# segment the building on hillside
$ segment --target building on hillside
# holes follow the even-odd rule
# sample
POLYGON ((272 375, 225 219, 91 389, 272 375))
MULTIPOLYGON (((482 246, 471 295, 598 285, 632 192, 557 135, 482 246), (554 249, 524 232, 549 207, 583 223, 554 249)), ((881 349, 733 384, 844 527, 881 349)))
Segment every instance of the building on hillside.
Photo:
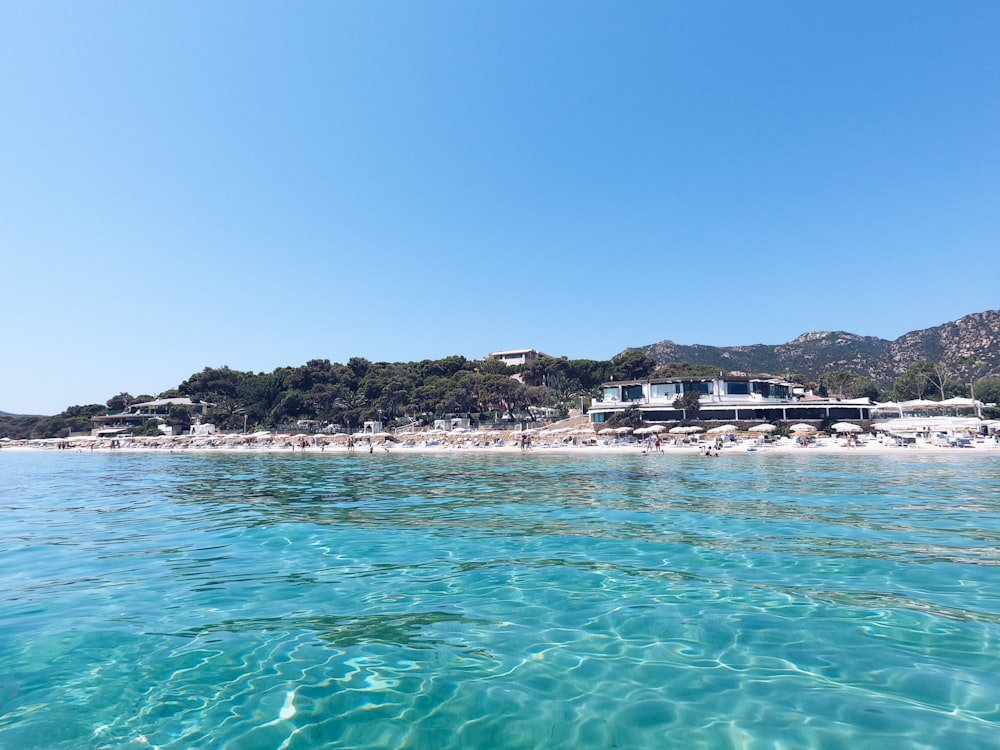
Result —
POLYGON ((487 359, 499 360, 510 366, 520 365, 528 363, 541 357, 548 356, 534 349, 517 349, 504 351, 492 352, 487 355, 487 359))
POLYGON ((91 434, 95 436, 116 434, 144 424, 151 419, 165 421, 172 406, 183 406, 190 407, 193 414, 197 418, 203 415, 210 404, 184 397, 158 399, 130 404, 124 411, 110 413, 93 417, 91 434))
POLYGON ((682 410, 674 407, 675 400, 686 393, 699 393, 698 421, 730 422, 854 420, 869 421, 873 404, 869 399, 842 400, 828 399, 806 399, 794 393, 794 384, 780 379, 766 376, 720 375, 713 377, 688 377, 612 382, 602 384, 602 398, 592 400, 589 412, 591 422, 599 425, 628 409, 636 408, 643 423, 667 423, 689 418, 682 410))

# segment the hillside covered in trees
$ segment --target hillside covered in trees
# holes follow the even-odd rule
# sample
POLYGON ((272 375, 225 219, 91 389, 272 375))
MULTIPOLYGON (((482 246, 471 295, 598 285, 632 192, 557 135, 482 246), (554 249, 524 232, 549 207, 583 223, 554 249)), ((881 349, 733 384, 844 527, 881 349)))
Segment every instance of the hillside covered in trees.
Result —
MULTIPOLYGON (((59 437, 90 429, 92 416, 126 409, 131 403, 182 396, 212 404, 205 418, 222 429, 263 428, 285 428, 303 420, 351 428, 369 420, 379 420, 389 425, 415 421, 428 423, 437 417, 452 415, 485 420, 503 416, 532 419, 531 407, 550 407, 563 414, 582 397, 589 398, 604 380, 641 377, 653 370, 653 360, 636 352, 627 352, 609 361, 545 358, 514 368, 494 360, 470 360, 460 356, 406 363, 371 362, 358 356, 342 364, 319 358, 298 367, 283 367, 270 372, 237 371, 226 366, 217 368, 207 367, 165 393, 134 395, 120 392, 105 403, 72 407, 56 416, 0 416, 0 436, 19 438, 59 437)), ((173 407, 169 421, 183 427, 194 418, 186 407, 173 407)))
MULTIPOLYGON (((729 363, 657 362, 643 350, 629 349, 609 361, 543 357, 515 368, 494 360, 470 360, 460 356, 406 363, 371 362, 356 356, 343 365, 319 358, 297 367, 283 367, 267 373, 208 367, 168 391, 155 395, 119 393, 103 404, 72 406, 56 416, 0 416, 0 436, 12 439, 58 437, 89 431, 94 415, 124 410, 132 403, 182 396, 211 404, 204 418, 222 430, 294 429, 304 420, 324 428, 354 428, 369 420, 378 420, 389 426, 411 423, 430 425, 437 417, 458 416, 486 423, 501 419, 532 420, 536 415, 535 407, 546 407, 560 417, 600 394, 599 384, 611 380, 715 374, 729 363)), ((1000 377, 985 377, 967 384, 955 369, 941 362, 922 360, 910 365, 887 389, 873 379, 845 369, 829 370, 814 378, 804 374, 781 374, 818 395, 849 398, 868 397, 876 400, 920 398, 940 399, 972 395, 987 403, 1000 401, 1000 377)), ((189 407, 174 406, 167 421, 183 430, 196 418, 189 407)))

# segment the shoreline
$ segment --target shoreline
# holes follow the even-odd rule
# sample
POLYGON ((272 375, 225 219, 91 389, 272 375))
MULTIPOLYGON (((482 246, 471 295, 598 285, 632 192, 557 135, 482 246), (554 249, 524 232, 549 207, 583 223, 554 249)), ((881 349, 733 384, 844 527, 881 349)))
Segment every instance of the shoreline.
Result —
POLYGON ((752 438, 726 443, 717 450, 710 441, 678 445, 667 442, 658 450, 643 443, 593 444, 540 443, 524 449, 514 442, 477 444, 473 441, 415 441, 411 444, 378 441, 356 443, 353 452, 341 441, 330 440, 323 445, 278 435, 266 444, 224 440, 199 440, 188 438, 134 440, 112 447, 112 441, 85 439, 34 441, 14 441, 0 445, 0 455, 12 453, 186 453, 322 455, 449 454, 558 455, 629 455, 655 457, 675 455, 720 457, 737 454, 848 455, 919 455, 923 454, 1000 455, 1000 444, 992 436, 961 447, 921 441, 905 446, 883 443, 876 439, 858 441, 852 446, 839 438, 820 439, 805 445, 786 438, 765 444, 752 438))

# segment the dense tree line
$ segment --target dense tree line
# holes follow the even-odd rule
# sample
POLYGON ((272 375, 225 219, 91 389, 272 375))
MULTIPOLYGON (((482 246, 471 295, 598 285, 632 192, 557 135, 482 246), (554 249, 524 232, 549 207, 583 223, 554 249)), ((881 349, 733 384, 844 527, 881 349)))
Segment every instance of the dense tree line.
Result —
MULTIPOLYGON (((628 350, 609 361, 544 357, 514 368, 496 360, 471 360, 459 355, 407 363, 372 362, 356 356, 343 365, 318 358, 298 367, 283 367, 267 373, 207 367, 157 398, 184 396, 212 404, 204 419, 224 430, 287 428, 302 420, 352 429, 369 420, 378 420, 389 426, 411 422, 426 424, 449 414, 488 422, 496 418, 533 419, 532 407, 549 407, 562 414, 598 395, 601 382, 656 377, 713 376, 721 370, 718 366, 669 363, 658 367, 650 356, 638 350, 628 350)), ((939 400, 956 395, 972 395, 985 402, 1000 402, 1000 378, 984 378, 967 387, 942 363, 919 362, 897 379, 891 392, 881 388, 870 378, 846 371, 825 372, 816 382, 787 372, 784 377, 824 396, 843 398, 869 397, 876 400, 923 398, 939 400)), ((132 403, 151 400, 154 396, 119 393, 104 404, 73 406, 56 416, 0 416, 0 435, 14 439, 60 437, 89 430, 94 415, 127 409, 132 403)), ((185 429, 196 417, 187 407, 173 407, 167 421, 185 429)), ((157 426, 150 422, 136 431, 154 434, 157 426)), ((693 401, 683 406, 695 415, 698 407, 693 401)))

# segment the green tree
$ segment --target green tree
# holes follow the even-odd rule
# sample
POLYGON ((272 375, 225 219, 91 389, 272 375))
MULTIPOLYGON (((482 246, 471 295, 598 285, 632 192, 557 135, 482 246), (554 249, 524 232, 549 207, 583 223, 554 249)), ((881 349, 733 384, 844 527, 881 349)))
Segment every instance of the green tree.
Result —
POLYGON ((526 404, 528 400, 526 386, 514 378, 501 375, 481 375, 478 381, 477 397, 484 411, 491 411, 506 412, 512 420, 516 418, 515 411, 521 406, 526 404))
POLYGON ((179 385, 178 390, 186 396, 192 399, 215 403, 227 398, 235 401, 241 381, 250 374, 232 370, 227 365, 220 368, 206 368, 201 372, 194 375, 179 385))
POLYGON ((625 409, 614 414, 607 420, 606 426, 611 428, 620 427, 639 427, 642 423, 642 415, 640 410, 634 405, 630 405, 625 409))
POLYGON ((291 390, 284 393, 280 400, 272 410, 269 416, 270 423, 277 426, 285 424, 291 420, 294 420, 310 414, 304 395, 301 391, 291 390))
POLYGON ((474 369, 481 374, 504 375, 514 374, 515 370, 499 359, 486 359, 473 362, 474 369))
POLYGON ((852 372, 840 370, 823 373, 819 380, 820 393, 836 398, 854 399, 867 397, 873 399, 878 399, 881 393, 879 386, 871 378, 852 372))
POLYGON ((126 410, 131 403, 135 402, 134 396, 126 392, 122 392, 107 400, 107 409, 112 412, 120 412, 126 410))
MULTIPOLYGON (((286 386, 286 373, 279 371, 269 373, 249 374, 239 382, 236 393, 235 402, 242 408, 246 410, 247 422, 254 425, 263 424, 267 416, 275 406, 286 386)), ((235 424, 228 424, 229 429, 235 428, 235 424)))
POLYGON ((893 394, 895 400, 901 401, 924 398, 931 387, 931 377, 934 371, 934 363, 926 360, 912 364, 904 374, 898 377, 894 383, 893 394))
POLYGON ((470 414, 474 411, 479 411, 479 403, 477 393, 478 376, 470 372, 459 372, 452 378, 445 381, 449 386, 438 403, 437 410, 439 414, 452 413, 461 413, 470 414))
POLYGON ((974 382, 972 390, 974 397, 984 403, 1000 404, 1000 377, 985 377, 974 382))
POLYGON ((568 404, 577 400, 580 396, 586 392, 579 381, 571 377, 564 372, 556 371, 549 376, 547 385, 551 392, 554 406, 559 406, 568 404))
POLYGON ((686 377, 712 377, 718 374, 723 369, 715 365, 695 365, 685 362, 670 362, 656 368, 654 372, 655 377, 669 378, 686 377))
POLYGON ((303 366, 291 369, 286 378, 287 383, 290 388, 304 392, 307 392, 317 386, 338 384, 339 379, 336 367, 325 359, 315 359, 309 361, 303 366))
POLYGON ((368 401, 361 389, 341 384, 334 405, 333 417, 335 421, 345 424, 349 427, 361 425, 363 415, 368 407, 368 401))
POLYGON ((175 404, 169 407, 167 422, 173 428, 174 434, 184 434, 188 432, 193 420, 193 411, 191 406, 175 404))
POLYGON ((648 377, 656 367, 656 361, 643 351, 636 349, 629 349, 614 357, 611 361, 614 376, 621 380, 634 380, 648 377))
POLYGON ((674 409, 683 410, 683 414, 684 420, 690 420, 697 419, 701 406, 700 394, 695 391, 687 391, 674 399, 673 405, 674 409))
POLYGON ((131 431, 134 436, 149 436, 153 437, 162 435, 163 433, 159 430, 160 421, 156 419, 148 419, 144 424, 134 427, 131 431))

